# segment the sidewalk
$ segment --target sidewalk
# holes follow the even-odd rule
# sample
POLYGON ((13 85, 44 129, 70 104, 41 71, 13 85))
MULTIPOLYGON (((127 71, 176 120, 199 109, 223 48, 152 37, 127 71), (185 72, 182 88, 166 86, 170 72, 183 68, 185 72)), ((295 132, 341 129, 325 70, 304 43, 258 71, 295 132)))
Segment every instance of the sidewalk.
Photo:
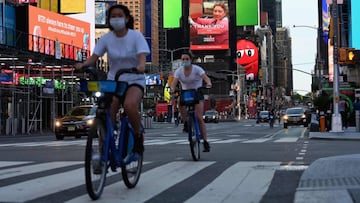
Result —
MULTIPOLYGON (((302 175, 297 188, 294 200, 295 203, 353 203, 360 202, 360 154, 353 154, 349 155, 345 155, 322 158, 315 161, 306 169, 302 175)), ((354 127, 350 127, 339 133, 331 132, 309 132, 309 138, 314 139, 343 139, 360 140, 360 132, 356 132, 354 127)))
POLYGON ((351 139, 360 140, 360 132, 356 132, 356 128, 354 127, 348 127, 348 128, 343 130, 343 132, 309 132, 309 138, 312 139, 351 139))

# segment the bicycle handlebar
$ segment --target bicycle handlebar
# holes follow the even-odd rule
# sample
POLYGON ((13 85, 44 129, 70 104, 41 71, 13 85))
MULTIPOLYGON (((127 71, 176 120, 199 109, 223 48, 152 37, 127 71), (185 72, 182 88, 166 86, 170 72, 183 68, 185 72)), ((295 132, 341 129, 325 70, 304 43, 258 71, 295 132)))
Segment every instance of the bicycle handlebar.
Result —
MULTIPOLYGON (((82 66, 82 71, 90 74, 94 79, 95 80, 100 80, 98 79, 103 78, 103 76, 104 75, 100 74, 104 72, 98 70, 96 67, 92 66, 84 66, 83 68, 82 66)), ((134 68, 121 69, 116 73, 115 77, 115 81, 117 81, 122 74, 127 73, 143 74, 136 69, 138 68, 132 67, 134 68)))

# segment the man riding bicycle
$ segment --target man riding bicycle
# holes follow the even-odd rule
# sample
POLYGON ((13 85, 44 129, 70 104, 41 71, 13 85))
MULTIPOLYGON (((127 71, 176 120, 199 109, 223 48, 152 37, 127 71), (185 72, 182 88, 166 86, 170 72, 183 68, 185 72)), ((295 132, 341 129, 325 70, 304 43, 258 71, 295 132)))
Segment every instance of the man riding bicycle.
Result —
MULTIPOLYGON (((174 79, 171 85, 170 90, 173 94, 179 81, 183 90, 195 89, 199 89, 202 85, 203 81, 205 81, 207 89, 208 87, 209 89, 212 85, 210 78, 206 74, 203 68, 197 65, 191 63, 192 57, 190 53, 186 52, 181 55, 181 59, 183 63, 183 67, 176 70, 174 74, 174 79)), ((204 98, 203 94, 199 90, 199 102, 195 106, 195 111, 196 117, 200 127, 200 131, 204 141, 204 152, 210 152, 210 146, 207 140, 207 136, 206 127, 202 117, 204 110, 204 98)), ((186 118, 186 107, 180 103, 180 110, 181 118, 186 118)), ((186 129, 186 120, 184 123, 184 129, 186 129)))

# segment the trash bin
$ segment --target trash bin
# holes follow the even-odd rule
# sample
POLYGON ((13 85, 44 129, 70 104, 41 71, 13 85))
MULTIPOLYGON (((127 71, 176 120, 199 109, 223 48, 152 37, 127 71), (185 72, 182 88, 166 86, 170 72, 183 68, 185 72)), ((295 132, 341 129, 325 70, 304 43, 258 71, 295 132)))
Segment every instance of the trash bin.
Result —
POLYGON ((312 115, 311 113, 311 119, 310 128, 310 132, 318 132, 319 130, 319 123, 317 114, 313 113, 312 115))
POLYGON ((145 117, 142 117, 142 122, 143 126, 145 129, 152 128, 152 118, 147 116, 143 116, 145 117))

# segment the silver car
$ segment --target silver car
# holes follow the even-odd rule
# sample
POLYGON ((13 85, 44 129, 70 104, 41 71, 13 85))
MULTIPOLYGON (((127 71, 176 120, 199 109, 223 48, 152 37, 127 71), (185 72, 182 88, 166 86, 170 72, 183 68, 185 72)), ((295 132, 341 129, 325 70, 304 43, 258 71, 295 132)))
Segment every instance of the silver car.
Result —
POLYGON ((283 117, 284 124, 284 128, 286 128, 290 125, 302 125, 305 127, 309 126, 308 125, 306 116, 305 111, 305 109, 301 107, 294 107, 292 108, 288 108, 286 111, 284 116, 283 117))

